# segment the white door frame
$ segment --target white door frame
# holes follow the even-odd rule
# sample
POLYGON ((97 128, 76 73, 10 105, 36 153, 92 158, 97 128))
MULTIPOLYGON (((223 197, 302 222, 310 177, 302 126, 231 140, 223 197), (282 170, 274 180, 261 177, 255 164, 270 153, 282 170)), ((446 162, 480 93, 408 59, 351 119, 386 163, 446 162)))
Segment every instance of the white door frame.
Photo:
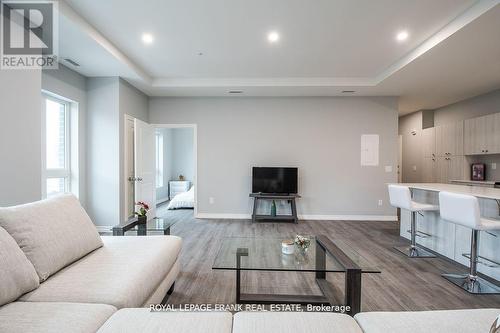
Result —
MULTIPOLYGON (((129 154, 134 154, 134 151, 130 152, 127 148, 127 144, 129 139, 129 134, 127 130, 127 122, 129 121, 134 122, 134 117, 126 114, 124 115, 123 132, 124 130, 123 141, 124 152, 123 159, 123 177, 122 181, 124 181, 124 210, 123 214, 125 220, 129 218, 128 213, 127 200, 129 194, 128 185, 127 187, 129 181, 128 178, 130 176, 134 177, 134 175, 127 175, 128 169, 128 164, 127 166, 129 154)), ((134 199, 134 208, 135 206, 135 197, 134 199)), ((135 171, 135 165, 134 168, 135 171)))
POLYGON ((397 175, 398 179, 398 183, 402 183, 403 175, 403 137, 402 135, 398 135, 398 165, 397 169, 398 173, 397 175))
POLYGON ((179 128, 193 128, 193 141, 194 145, 193 149, 194 153, 194 180, 193 178, 194 194, 195 199, 194 206, 194 217, 196 218, 198 214, 198 169, 197 161, 198 161, 197 137, 197 124, 151 124, 155 129, 160 128, 168 128, 172 129, 179 128))

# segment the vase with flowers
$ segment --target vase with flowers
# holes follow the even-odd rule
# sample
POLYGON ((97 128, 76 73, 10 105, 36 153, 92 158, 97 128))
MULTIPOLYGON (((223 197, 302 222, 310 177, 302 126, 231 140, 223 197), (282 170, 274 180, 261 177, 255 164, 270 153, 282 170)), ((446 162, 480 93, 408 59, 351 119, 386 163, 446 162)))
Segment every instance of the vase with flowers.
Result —
POLYGON ((150 208, 148 204, 144 202, 141 201, 136 203, 136 207, 137 211, 133 213, 136 215, 137 215, 139 224, 146 224, 147 222, 147 212, 148 212, 150 208))
POLYGON ((311 241, 309 237, 304 236, 300 235, 296 235, 294 242, 296 246, 302 254, 305 254, 310 245, 311 241))

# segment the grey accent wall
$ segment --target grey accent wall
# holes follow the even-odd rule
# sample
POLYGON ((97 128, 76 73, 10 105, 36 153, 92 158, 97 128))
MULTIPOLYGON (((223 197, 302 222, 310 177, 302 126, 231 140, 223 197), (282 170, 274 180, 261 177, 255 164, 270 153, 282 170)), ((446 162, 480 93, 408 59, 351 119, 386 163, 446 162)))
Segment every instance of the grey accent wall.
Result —
POLYGON ((402 135, 402 182, 420 182, 422 178, 423 156, 422 141, 423 115, 422 110, 399 118, 399 126, 398 130, 400 135, 402 135), (411 134, 414 130, 415 134, 411 134))
POLYGON ((78 104, 78 162, 79 184, 78 193, 79 199, 83 206, 86 207, 86 156, 86 146, 87 128, 86 124, 87 114, 87 96, 86 77, 83 76, 59 63, 59 69, 55 70, 42 70, 42 89, 65 98, 69 99, 78 104))
POLYGON ((0 155, 2 159, 0 166, 0 173, 2 177, 0 184, 0 206, 7 206, 41 200, 41 70, 2 70, 0 74, 0 113, 3 125, 0 134, 0 155))
POLYGON ((381 97, 375 98, 150 98, 150 122, 155 123, 194 123, 198 125, 198 213, 231 214, 250 214, 252 201, 247 197, 251 189, 251 166, 299 166, 299 190, 303 198, 298 202, 299 215, 360 215, 395 216, 395 210, 388 203, 386 183, 396 181, 398 117, 396 98, 381 97), (380 134, 380 165, 376 167, 361 167, 360 162, 360 138, 362 134, 380 134), (384 166, 392 166, 393 171, 389 173, 384 172, 384 166), (378 206, 378 199, 383 199, 383 206, 378 206), (213 204, 208 203, 211 196, 215 199, 213 204))
POLYGON ((472 98, 456 103, 434 110, 434 122, 435 126, 442 125, 458 121, 500 112, 500 90, 495 90, 495 91, 472 98))

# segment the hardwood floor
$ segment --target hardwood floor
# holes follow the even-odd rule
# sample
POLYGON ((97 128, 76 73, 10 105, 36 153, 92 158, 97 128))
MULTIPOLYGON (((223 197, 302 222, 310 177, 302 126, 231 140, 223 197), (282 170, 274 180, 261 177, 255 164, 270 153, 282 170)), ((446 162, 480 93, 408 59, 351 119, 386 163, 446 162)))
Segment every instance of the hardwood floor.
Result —
MULTIPOLYGON (((315 235, 323 234, 333 239, 341 239, 353 247, 363 256, 374 263, 383 273, 363 276, 362 311, 386 311, 448 309, 500 307, 500 295, 471 295, 451 284, 441 277, 441 273, 465 272, 463 267, 441 258, 425 259, 409 259, 391 248, 397 244, 404 244, 405 240, 399 237, 398 224, 394 222, 302 221, 298 224, 278 223, 252 223, 246 220, 198 220, 193 218, 192 210, 164 211, 162 215, 180 220, 172 229, 172 234, 183 238, 182 263, 181 273, 176 282, 175 290, 168 302, 172 304, 200 303, 219 304, 233 304, 235 300, 235 273, 231 271, 218 271, 211 268, 223 237, 234 236, 247 236, 290 237, 296 234, 315 235)), ((312 273, 292 273, 245 272, 241 281, 245 292, 284 293, 304 294, 311 293, 320 294, 312 273)), ((334 283, 342 284, 343 275, 329 273, 328 279, 334 283)))

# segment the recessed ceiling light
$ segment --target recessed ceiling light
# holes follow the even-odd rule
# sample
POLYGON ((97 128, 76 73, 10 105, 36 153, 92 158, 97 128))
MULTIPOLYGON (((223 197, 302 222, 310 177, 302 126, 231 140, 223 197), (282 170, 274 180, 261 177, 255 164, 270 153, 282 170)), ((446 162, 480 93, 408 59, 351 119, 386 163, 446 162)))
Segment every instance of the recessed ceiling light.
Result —
POLYGON ((241 94, 244 92, 241 90, 231 90, 227 92, 230 94, 241 94))
POLYGON ((355 93, 355 91, 353 90, 343 90, 342 93, 355 93))
POLYGON ((275 42, 279 41, 280 37, 280 35, 275 31, 273 31, 269 33, 267 37, 269 42, 271 43, 275 43, 275 42))
POLYGON ((408 32, 406 31, 402 31, 400 32, 396 35, 396 39, 401 42, 401 41, 405 41, 409 36, 408 32))
POLYGON ((148 44, 149 44, 153 43, 154 39, 153 35, 149 33, 145 33, 142 35, 142 39, 143 43, 148 44))

